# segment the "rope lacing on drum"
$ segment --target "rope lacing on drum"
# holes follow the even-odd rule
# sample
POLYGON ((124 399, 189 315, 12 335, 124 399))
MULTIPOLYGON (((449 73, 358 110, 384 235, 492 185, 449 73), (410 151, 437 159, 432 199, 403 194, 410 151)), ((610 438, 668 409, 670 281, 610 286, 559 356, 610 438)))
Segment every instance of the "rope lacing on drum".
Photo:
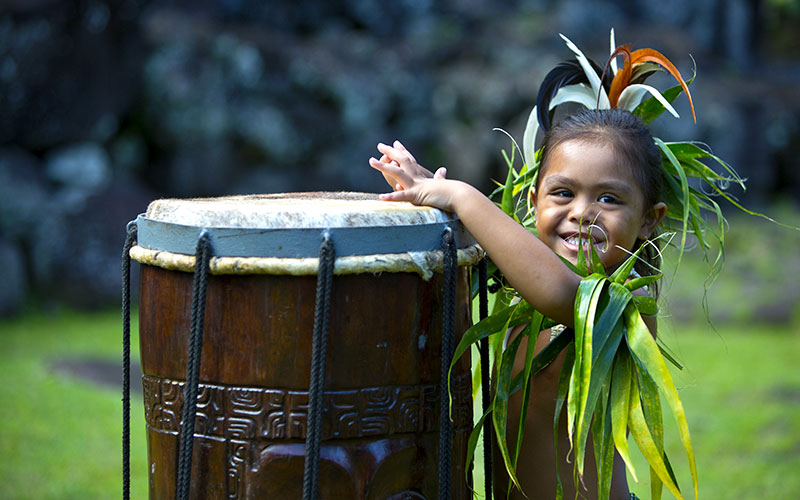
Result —
POLYGON ((322 418, 325 370, 327 354, 327 347, 333 274, 335 259, 335 249, 329 233, 325 231, 320 249, 317 282, 314 324, 312 343, 312 360, 309 390, 309 400, 304 471, 303 500, 315 500, 318 496, 318 485, 321 439, 321 426, 322 418))
POLYGON ((127 226, 127 233, 122 253, 121 279, 122 287, 123 359, 123 365, 122 400, 123 406, 122 459, 123 491, 122 495, 124 500, 130 500, 130 310, 131 302, 130 269, 131 258, 130 251, 137 241, 138 228, 134 222, 127 226))
MULTIPOLYGON (((490 387, 490 364, 488 338, 482 338, 480 342, 481 391, 482 399, 482 411, 485 413, 491 402, 490 387)), ((483 430, 484 462, 485 492, 485 500, 492 500, 492 450, 491 445, 492 419, 484 419, 483 430)), ((482 320, 488 317, 488 283, 487 259, 485 256, 479 263, 478 268, 479 280, 479 319, 482 320)))
POLYGON ((189 498, 191 474, 192 457, 199 379, 200 360, 202 349, 207 287, 211 254, 210 234, 204 230, 199 236, 196 250, 193 283, 192 306, 189 345, 188 349, 186 378, 183 397, 183 414, 180 434, 178 464, 176 487, 176 499, 185 500, 189 498))
POLYGON ((440 413, 439 460, 439 477, 438 500, 449 500, 451 483, 453 426, 450 418, 449 371, 454 352, 455 308, 456 294, 457 252, 452 228, 446 227, 442 237, 444 273, 442 323, 442 343, 440 389, 441 396, 440 413))

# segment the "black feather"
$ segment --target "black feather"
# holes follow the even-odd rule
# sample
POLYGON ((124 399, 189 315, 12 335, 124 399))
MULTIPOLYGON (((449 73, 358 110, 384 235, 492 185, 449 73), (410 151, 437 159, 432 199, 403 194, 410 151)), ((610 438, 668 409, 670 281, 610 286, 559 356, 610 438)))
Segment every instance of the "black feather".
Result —
MULTIPOLYGON (((549 109, 550 102, 555 96, 560 88, 570 85, 581 83, 589 84, 589 81, 583 69, 577 61, 573 60, 569 60, 559 64, 546 75, 540 87, 537 98, 537 115, 540 127, 543 131, 547 131, 551 127, 552 113, 549 109)), ((603 76, 603 84, 607 92, 610 85, 611 79, 611 75, 608 74, 603 76)), ((590 59, 589 61, 599 78, 602 74, 602 69, 590 59)))

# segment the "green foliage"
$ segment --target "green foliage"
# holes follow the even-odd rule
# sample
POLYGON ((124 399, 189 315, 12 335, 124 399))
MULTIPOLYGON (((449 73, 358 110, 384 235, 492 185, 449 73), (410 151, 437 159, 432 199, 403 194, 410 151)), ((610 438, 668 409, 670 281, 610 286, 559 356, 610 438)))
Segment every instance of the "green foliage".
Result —
MULTIPOLYGON (((20 500, 107 499, 121 496, 121 444, 122 412, 119 389, 102 387, 53 371, 52 364, 55 360, 98 359, 119 363, 121 372, 121 315, 117 312, 82 314, 70 312, 28 316, 0 322, 0 399, 3 403, 0 407, 0 498, 20 500)), ((131 415, 132 498, 147 498, 147 472, 144 413, 140 394, 133 393, 131 415)), ((138 358, 138 338, 133 339, 134 359, 138 358)))
MULTIPOLYGON (((800 287, 795 280, 786 278, 800 274, 800 261, 796 258, 800 237, 800 233, 749 215, 734 213, 728 216, 729 226, 725 238, 725 270, 706 293, 700 285, 708 275, 708 265, 692 236, 681 262, 680 272, 674 276, 665 291, 665 308, 674 321, 684 324, 696 321, 711 322, 716 328, 729 323, 741 324, 754 323, 786 324, 800 317, 800 287), (705 298, 707 302, 708 318, 698 306, 705 298)), ((800 218, 800 212, 788 204, 770 206, 767 210, 779 220, 796 221, 800 218)), ((665 253, 665 270, 674 269, 678 250, 669 248, 665 253)), ((715 254, 719 249, 712 247, 709 253, 715 254)))
MULTIPOLYGON (((619 452, 633 476, 637 477, 624 436, 630 433, 649 466, 652 498, 659 499, 664 486, 678 499, 684 499, 665 449, 661 399, 662 395, 676 421, 688 464, 695 498, 698 494, 697 470, 685 412, 665 361, 672 360, 654 340, 641 316, 657 313, 655 301, 648 297, 635 297, 632 291, 651 283, 661 275, 628 280, 641 248, 610 276, 606 275, 591 244, 592 257, 586 262, 583 252, 579 252, 577 265, 566 264, 583 277, 576 296, 574 338, 559 344, 562 349, 570 345, 570 365, 564 367, 557 402, 559 409, 566 403, 568 433, 575 458, 574 473, 576 479, 583 475, 588 437, 591 433, 594 445, 600 499, 608 497, 615 449, 619 452)), ((668 206, 667 223, 680 233, 678 263, 685 249, 688 235, 695 237, 705 253, 712 246, 705 241, 711 234, 719 250, 710 267, 711 281, 721 269, 725 220, 716 200, 690 186, 690 177, 705 182, 713 192, 734 202, 719 184, 734 182, 743 186, 743 181, 721 160, 698 145, 690 143, 668 143, 655 139, 663 154, 666 183, 665 196, 668 206), (722 176, 699 160, 710 159, 722 166, 727 175, 722 176), (705 219, 708 212, 717 216, 712 225, 705 219)), ((530 378, 549 362, 532 355, 535 337, 548 321, 522 300, 501 310, 466 333, 456 352, 464 352, 480 338, 505 336, 508 329, 527 320, 531 323, 503 349, 495 349, 494 398, 485 418, 492 417, 499 451, 511 483, 517 487, 516 466, 524 430, 524 414, 512 441, 507 438, 508 397, 522 388, 522 412, 528 407, 530 378), (524 370, 514 375, 512 367, 523 338, 528 339, 524 370)), ((503 152, 509 169, 506 181, 492 194, 501 198, 500 208, 527 227, 536 225, 530 199, 540 165, 541 152, 527 156, 534 159, 532 166, 524 163, 518 172, 513 165, 519 147, 513 141, 511 156, 503 152)), ((476 426, 468 455, 473 456, 479 430, 476 426)), ((651 104, 644 108, 654 118, 658 114, 651 104)))
MULTIPOLYGON (((494 399, 483 418, 493 418, 500 455, 513 485, 520 487, 515 472, 524 430, 522 423, 510 442, 507 438, 506 422, 509 396, 522 388, 522 412, 528 407, 530 378, 566 348, 568 353, 559 384, 554 432, 557 436, 557 417, 566 404, 568 433, 575 458, 574 473, 576 480, 583 474, 588 436, 593 440, 600 498, 608 498, 614 450, 620 453, 632 478, 639 480, 626 438, 630 434, 649 468, 651 498, 660 499, 664 486, 675 498, 684 499, 665 445, 663 410, 669 407, 684 453, 695 499, 699 492, 697 467, 685 412, 666 362, 682 368, 666 348, 654 340, 641 316, 657 314, 658 308, 653 298, 631 293, 660 279, 662 275, 629 278, 641 248, 611 275, 607 277, 591 244, 592 256, 586 263, 583 252, 579 252, 577 265, 564 263, 583 278, 576 297, 574 338, 568 329, 534 357, 532 348, 539 331, 553 324, 523 301, 514 304, 507 298, 515 292, 503 288, 503 300, 495 301, 502 306, 466 334, 458 351, 463 352, 480 338, 490 337, 495 348, 494 377, 496 388, 494 399), (524 369, 514 375, 512 367, 523 338, 528 338, 524 369), (530 321, 530 325, 503 349, 502 341, 510 327, 530 321)), ((700 144, 688 142, 667 143, 655 137, 655 142, 662 153, 665 184, 662 195, 669 208, 664 223, 670 243, 677 234, 673 259, 677 271, 689 241, 698 243, 706 267, 706 291, 715 280, 724 264, 727 221, 717 200, 724 200, 744 213, 775 221, 740 204, 726 189, 733 183, 744 189, 744 182, 731 167, 700 144)), ((498 205, 509 215, 535 233, 535 219, 530 198, 540 168, 541 150, 524 154, 512 138, 512 154, 503 153, 509 168, 506 181, 491 194, 501 200, 498 205), (524 162, 518 171, 513 163, 517 152, 524 162)), ((664 111, 663 103, 651 97, 635 110, 649 123, 664 111)), ((529 122, 524 145, 529 148, 537 127, 529 122)), ((477 426, 470 441, 469 455, 471 460, 480 430, 477 426)), ((664 93, 669 103, 683 90, 678 86, 664 93)))
MULTIPOLYGON (((525 414, 520 417, 520 426, 510 442, 507 436, 508 399, 516 390, 523 389, 522 412, 529 402, 531 378, 565 348, 570 345, 570 355, 559 388, 558 406, 566 402, 568 432, 575 459, 574 472, 577 477, 583 474, 587 440, 591 430, 596 456, 600 498, 608 498, 612 471, 614 449, 618 450, 635 476, 625 436, 629 431, 650 466, 654 498, 659 498, 662 484, 677 498, 683 499, 664 449, 660 397, 664 396, 676 420, 690 467, 693 489, 697 497, 697 471, 685 413, 669 371, 659 348, 643 321, 632 291, 634 285, 623 271, 631 269, 638 255, 634 254, 620 267, 621 271, 610 276, 592 272, 592 263, 579 261, 577 269, 585 278, 581 281, 576 298, 574 340, 567 329, 535 357, 533 349, 537 335, 549 322, 523 300, 506 307, 468 330, 456 350, 458 356, 483 337, 504 335, 509 328, 527 322, 526 328, 503 349, 495 350, 494 400, 479 424, 491 414, 501 457, 512 483, 519 488, 516 467, 524 431, 525 414), (518 375, 511 371, 523 338, 528 339, 524 368, 518 375)), ((477 425, 469 441, 468 456, 472 459, 481 427, 477 425)))

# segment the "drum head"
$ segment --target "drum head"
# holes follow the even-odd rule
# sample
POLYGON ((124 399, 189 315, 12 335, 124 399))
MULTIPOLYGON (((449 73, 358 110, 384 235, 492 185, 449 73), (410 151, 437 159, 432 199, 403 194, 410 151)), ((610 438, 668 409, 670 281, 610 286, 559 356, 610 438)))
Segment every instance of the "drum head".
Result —
POLYGON ((199 235, 205 231, 210 237, 213 256, 212 273, 244 272, 304 274, 315 272, 318 256, 321 241, 326 234, 335 244, 336 273, 399 271, 417 271, 427 279, 432 271, 440 267, 443 232, 452 230, 461 265, 473 263, 481 254, 474 240, 454 215, 435 208, 415 206, 409 203, 381 201, 376 194, 340 192, 311 192, 191 199, 165 199, 152 202, 145 213, 138 218, 138 247, 131 255, 141 262, 190 271, 190 261, 182 257, 194 255, 199 235), (251 259, 272 259, 257 262, 251 259), (281 271, 286 263, 288 271, 281 271))
POLYGON ((149 206, 145 216, 149 219, 169 223, 200 227, 277 229, 327 228, 413 225, 448 222, 455 220, 455 216, 435 208, 415 206, 409 203, 386 202, 380 200, 376 194, 345 192, 309 192, 295 193, 235 196, 212 198, 184 199, 166 199, 153 201, 149 206))

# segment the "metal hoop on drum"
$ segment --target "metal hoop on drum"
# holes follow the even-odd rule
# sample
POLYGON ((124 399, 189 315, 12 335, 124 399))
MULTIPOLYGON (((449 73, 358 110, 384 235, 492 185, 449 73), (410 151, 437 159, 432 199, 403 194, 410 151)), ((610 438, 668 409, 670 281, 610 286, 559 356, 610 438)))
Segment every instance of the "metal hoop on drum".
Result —
MULTIPOLYGON (((458 265, 473 264, 483 253, 454 219, 446 220, 438 222, 438 228, 444 227, 445 238, 452 240, 439 255, 426 254, 420 257, 421 250, 413 247, 399 254, 379 254, 381 258, 374 258, 374 248, 361 249, 360 253, 352 250, 365 241, 363 234, 358 234, 360 227, 346 226, 329 229, 329 240, 332 255, 332 240, 339 239, 343 244, 336 247, 336 255, 340 255, 340 247, 345 248, 344 256, 336 259, 336 266, 331 265, 328 272, 332 277, 335 266, 338 274, 353 273, 355 259, 365 255, 364 272, 379 273, 387 271, 387 266, 393 266, 402 272, 415 271, 424 278, 430 279, 433 272, 438 269, 451 274, 450 280, 455 283, 455 270, 458 265)), ((275 274, 277 264, 285 266, 282 270, 284 274, 297 275, 306 275, 311 267, 319 267, 321 272, 324 259, 322 251, 314 263, 308 263, 310 257, 302 254, 302 243, 313 231, 319 239, 319 229, 304 229, 291 235, 279 228, 271 232, 281 234, 277 247, 274 239, 270 251, 278 256, 264 256, 253 250, 245 248, 257 233, 270 232, 263 228, 233 227, 202 227, 208 234, 208 239, 214 242, 214 248, 223 247, 216 254, 221 256, 208 259, 208 268, 198 266, 198 270, 205 269, 212 274, 258 273, 275 274), (293 258, 284 256, 281 251, 288 247, 301 249, 301 256, 293 258)), ((156 266, 164 269, 189 271, 187 264, 193 259, 185 251, 192 234, 200 231, 196 225, 176 223, 149 217, 153 204, 147 214, 139 217, 136 222, 139 233, 139 244, 125 253, 147 266, 156 266)), ((444 437, 449 431, 447 378, 443 378, 440 387, 441 408, 440 429, 444 437)), ((399 230, 396 225, 371 227, 370 231, 377 231, 381 237, 372 236, 373 246, 385 246, 399 230)), ((417 244, 431 235, 437 224, 415 221, 412 230, 416 237, 412 240, 417 244)), ((443 343, 441 365, 443 374, 450 365, 447 353, 452 357, 452 344, 448 347, 443 343)), ((182 200, 163 200, 169 202, 170 217, 176 217, 175 212, 180 211, 182 200)), ((440 464, 449 462, 449 446, 440 444, 440 464)), ((363 199, 360 195, 339 194, 337 199, 350 203, 363 199)), ((445 332, 448 328, 452 333, 454 326, 448 327, 447 323, 455 324, 454 319, 442 320, 443 342, 449 335, 445 332)), ((449 498, 448 481, 440 484, 440 498, 449 498)), ((312 419, 319 422, 319 410, 309 410, 309 423, 310 427, 312 419)), ((229 199, 187 200, 188 203, 222 201, 224 205, 229 199)), ((444 295, 454 295, 455 285, 445 285, 444 295)), ((315 308, 321 308, 318 295, 315 308)), ((322 310, 329 309, 330 304, 324 304, 322 310)), ((307 438, 315 433, 309 428, 307 438)), ((451 473, 444 473, 444 478, 452 477, 451 473)), ((321 273, 318 283, 325 281, 321 273)), ((314 494, 307 497, 304 491, 304 498, 315 498, 314 494)), ((447 314, 449 306, 444 308, 443 314, 447 314)), ((440 443, 445 443, 446 438, 440 438, 440 443)), ((263 197, 255 201, 264 201, 263 197)), ((190 378, 187 374, 187 386, 190 378)), ((312 476, 318 475, 318 469, 312 476)))

